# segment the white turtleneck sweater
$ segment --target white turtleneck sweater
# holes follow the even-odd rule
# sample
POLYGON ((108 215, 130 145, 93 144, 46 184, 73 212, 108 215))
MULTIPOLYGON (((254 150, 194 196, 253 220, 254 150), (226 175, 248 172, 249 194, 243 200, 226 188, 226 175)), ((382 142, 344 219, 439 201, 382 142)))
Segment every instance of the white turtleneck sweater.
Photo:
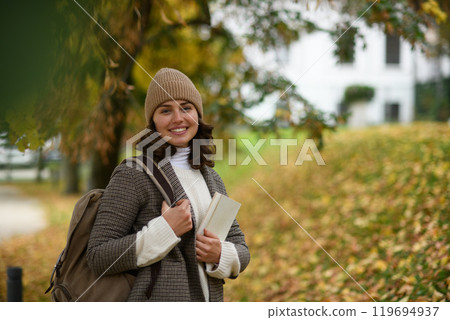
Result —
MULTIPOLYGON (((138 268, 150 265, 164 258, 181 240, 175 234, 164 218, 161 216, 150 221, 142 230, 137 233, 136 247, 137 261, 138 268)), ((199 226, 203 220, 209 205, 211 201, 211 197, 205 181, 200 171, 191 168, 188 162, 188 158, 190 151, 190 147, 185 148, 177 148, 177 152, 171 157, 170 162, 188 197, 195 215, 196 225, 199 226)), ((209 301, 209 293, 207 275, 221 279, 239 275, 240 264, 234 244, 223 240, 220 261, 218 265, 207 263, 205 268, 203 263, 198 263, 199 272, 201 285, 206 301, 209 301)))

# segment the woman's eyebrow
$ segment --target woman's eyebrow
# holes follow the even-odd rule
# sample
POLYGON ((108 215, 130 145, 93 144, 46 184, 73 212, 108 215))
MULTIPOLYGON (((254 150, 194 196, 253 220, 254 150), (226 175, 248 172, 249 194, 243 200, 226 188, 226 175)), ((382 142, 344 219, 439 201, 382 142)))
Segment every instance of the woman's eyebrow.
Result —
POLYGON ((172 105, 168 104, 162 104, 158 106, 157 107, 157 108, 166 107, 172 107, 172 105))
MULTIPOLYGON (((168 104, 164 104, 164 103, 160 105, 156 108, 163 107, 171 107, 174 105, 168 104)), ((188 104, 192 104, 191 102, 187 101, 185 102, 183 102, 178 105, 183 106, 188 104)))

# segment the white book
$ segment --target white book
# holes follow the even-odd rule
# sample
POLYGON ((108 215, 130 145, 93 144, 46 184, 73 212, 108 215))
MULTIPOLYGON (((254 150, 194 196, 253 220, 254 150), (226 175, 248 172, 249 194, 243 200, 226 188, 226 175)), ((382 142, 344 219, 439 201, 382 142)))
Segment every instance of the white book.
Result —
POLYGON ((241 204, 233 200, 228 197, 217 192, 216 191, 209 206, 205 217, 203 221, 198 229, 197 234, 203 234, 205 228, 209 231, 217 235, 221 241, 224 241, 239 210, 241 204))

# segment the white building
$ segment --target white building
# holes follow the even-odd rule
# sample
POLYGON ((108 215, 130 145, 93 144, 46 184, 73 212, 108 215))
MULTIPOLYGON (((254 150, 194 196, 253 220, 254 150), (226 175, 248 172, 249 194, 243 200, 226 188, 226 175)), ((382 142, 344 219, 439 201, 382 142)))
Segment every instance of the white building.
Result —
MULTIPOLYGON (((374 98, 367 104, 353 110, 353 114, 349 121, 349 125, 355 127, 382 123, 391 121, 396 122, 407 123, 414 120, 414 109, 415 83, 427 81, 437 77, 440 72, 444 76, 450 75, 450 58, 430 59, 418 50, 412 50, 411 45, 397 37, 388 36, 378 28, 369 28, 362 22, 355 23, 365 37, 366 49, 360 39, 356 43, 353 62, 339 63, 333 52, 335 48, 333 39, 327 34, 323 32, 318 32, 302 35, 299 41, 291 46, 287 52, 278 53, 278 57, 267 55, 256 63, 278 69, 289 79, 296 84, 299 92, 317 108, 326 112, 339 112, 340 106, 346 87, 352 85, 366 85, 375 88, 374 98)), ((320 27, 331 29, 339 19, 336 12, 328 10, 312 10, 307 18, 314 19, 320 27)))

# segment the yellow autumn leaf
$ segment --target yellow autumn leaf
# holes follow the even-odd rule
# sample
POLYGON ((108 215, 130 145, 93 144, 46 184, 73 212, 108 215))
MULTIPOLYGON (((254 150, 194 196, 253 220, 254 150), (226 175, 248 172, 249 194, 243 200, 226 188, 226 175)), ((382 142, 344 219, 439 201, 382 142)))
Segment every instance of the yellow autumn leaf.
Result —
POLYGON ((406 276, 401 279, 407 284, 414 284, 416 282, 416 278, 415 277, 411 275, 411 276, 406 277, 406 276))
POLYGON ((438 291, 436 289, 433 293, 432 300, 433 302, 442 301, 440 300, 444 298, 444 295, 438 291))
POLYGON ((444 267, 445 266, 449 267, 448 266, 449 258, 450 257, 447 256, 443 257, 440 261, 440 265, 444 267))
POLYGON ((382 272, 386 270, 388 266, 388 263, 387 265, 386 261, 379 259, 381 260, 377 260, 374 265, 376 270, 382 271, 382 272))
POLYGON ((429 0, 421 4, 422 10, 427 13, 436 17, 436 22, 439 24, 445 22, 447 18, 447 13, 443 11, 442 10, 436 0, 429 0))
POLYGON ((412 292, 414 288, 414 287, 408 284, 406 284, 401 287, 400 288, 397 293, 401 295, 407 295, 409 296, 412 292))

